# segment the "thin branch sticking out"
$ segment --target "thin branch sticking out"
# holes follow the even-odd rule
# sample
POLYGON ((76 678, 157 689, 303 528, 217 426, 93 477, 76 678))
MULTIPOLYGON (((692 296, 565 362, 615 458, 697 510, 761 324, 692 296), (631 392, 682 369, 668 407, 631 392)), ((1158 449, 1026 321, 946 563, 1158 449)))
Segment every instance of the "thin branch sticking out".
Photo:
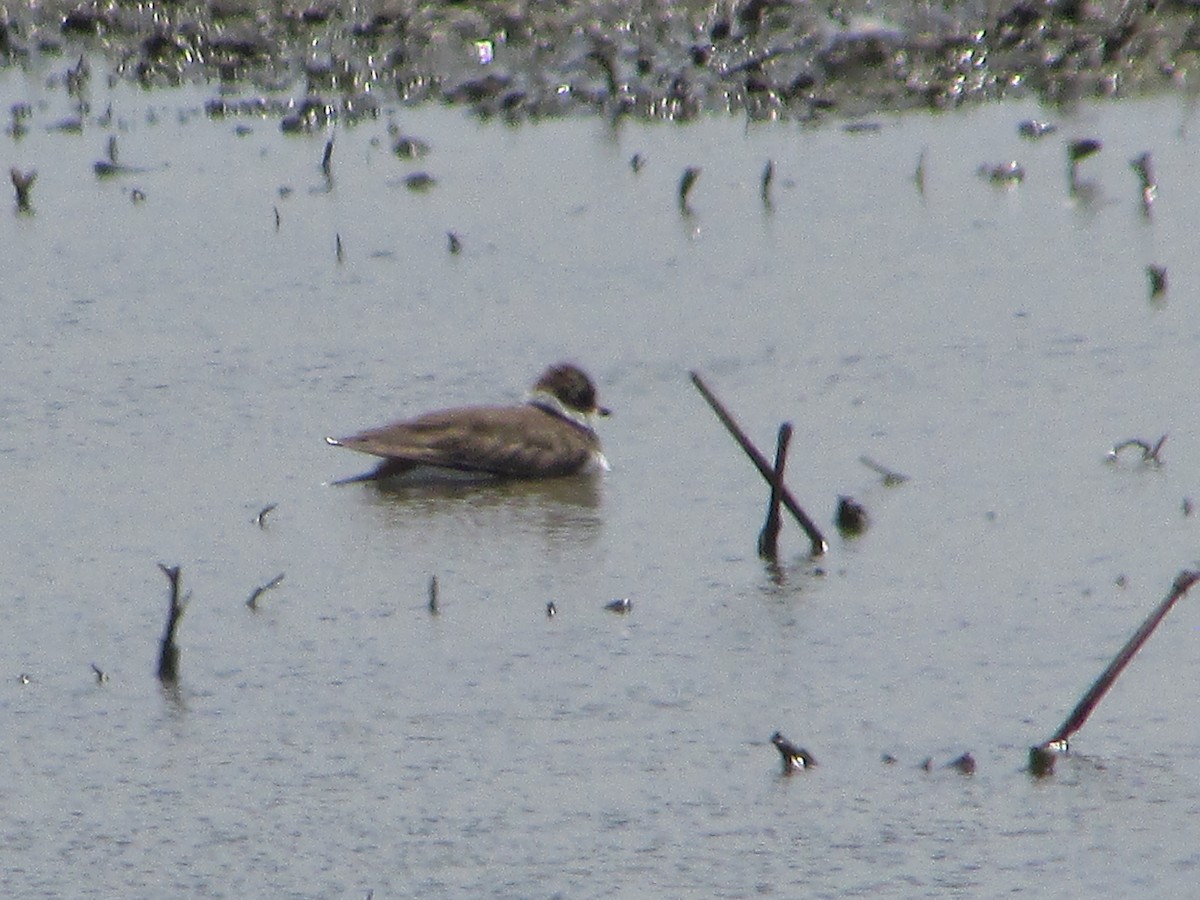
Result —
POLYGON ((783 423, 778 431, 775 461, 770 481, 771 489, 767 517, 758 540, 758 553, 760 557, 774 561, 778 555, 778 537, 781 527, 781 517, 780 508, 787 451, 793 429, 791 423, 783 423))
MULTIPOLYGON (((770 484, 774 478, 772 468, 720 402, 707 387, 697 372, 691 372, 690 376, 693 383, 722 423, 754 464, 764 479, 770 484)), ((824 554, 828 546, 819 530, 795 500, 784 484, 780 484, 780 500, 800 525, 810 540, 812 556, 816 557, 824 554)))
POLYGON ((180 585, 181 581, 181 570, 179 566, 169 567, 159 562, 159 568, 168 578, 171 588, 167 621, 161 642, 157 675, 163 683, 175 683, 178 679, 179 650, 175 641, 176 631, 190 598, 190 594, 181 597, 180 585))
POLYGON ((283 582, 285 575, 281 573, 265 584, 255 588, 245 604, 252 610, 257 611, 259 598, 266 592, 279 586, 283 582))
POLYGON ((1053 767, 1053 752, 1066 752, 1071 737, 1082 727, 1116 680, 1177 601, 1182 598, 1200 577, 1200 571, 1183 569, 1175 579, 1171 591, 1134 633, 1088 690, 1065 720, 1048 740, 1030 750, 1030 770, 1036 775, 1049 774, 1053 767))
POLYGON ((1165 434, 1153 445, 1146 441, 1138 438, 1123 441, 1117 444, 1108 452, 1107 459, 1111 462, 1116 462, 1124 450, 1131 448, 1136 448, 1142 451, 1142 462, 1155 465, 1162 465, 1160 454, 1167 438, 1165 434))

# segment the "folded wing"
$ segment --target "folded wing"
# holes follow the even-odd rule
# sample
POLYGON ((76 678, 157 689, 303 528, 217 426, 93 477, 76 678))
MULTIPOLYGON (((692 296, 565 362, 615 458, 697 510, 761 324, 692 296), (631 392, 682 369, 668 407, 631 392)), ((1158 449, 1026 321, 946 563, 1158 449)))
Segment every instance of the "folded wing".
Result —
POLYGON ((337 441, 339 445, 387 459, 407 463, 518 477, 572 474, 585 468, 598 448, 598 440, 593 433, 535 406, 527 405, 518 407, 474 407, 428 413, 417 418, 369 430, 337 441))

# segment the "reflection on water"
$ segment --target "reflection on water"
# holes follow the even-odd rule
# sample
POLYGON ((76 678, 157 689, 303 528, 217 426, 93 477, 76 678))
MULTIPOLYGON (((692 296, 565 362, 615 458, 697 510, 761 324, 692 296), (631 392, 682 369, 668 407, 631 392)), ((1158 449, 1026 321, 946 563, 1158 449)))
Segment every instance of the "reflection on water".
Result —
POLYGON ((513 479, 429 482, 418 484, 406 484, 388 480, 343 488, 360 490, 365 501, 389 528, 435 528, 447 521, 466 520, 495 533, 539 533, 550 539, 569 534, 574 541, 584 543, 596 540, 603 525, 601 509, 603 475, 538 479, 513 479))

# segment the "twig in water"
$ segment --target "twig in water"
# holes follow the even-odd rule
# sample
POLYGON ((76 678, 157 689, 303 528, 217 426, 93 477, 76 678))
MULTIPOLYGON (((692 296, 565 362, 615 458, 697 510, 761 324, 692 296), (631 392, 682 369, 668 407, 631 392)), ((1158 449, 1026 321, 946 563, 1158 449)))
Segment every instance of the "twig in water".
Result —
POLYGON ((439 593, 437 576, 433 575, 430 579, 428 587, 428 607, 430 614, 435 616, 439 614, 439 593))
POLYGON ((176 631, 191 595, 181 596, 180 592, 181 570, 179 566, 169 567, 159 562, 159 568, 167 577, 171 586, 168 615, 165 629, 160 644, 160 652, 157 673, 158 678, 165 683, 175 683, 178 679, 179 649, 175 642, 176 631))
POLYGON ((91 664, 91 668, 95 675, 97 684, 105 684, 108 680, 108 674, 102 670, 93 662, 91 664))
MULTIPOLYGON (((722 423, 754 464, 764 479, 771 483, 773 476, 771 467, 720 402, 705 384, 698 373, 693 371, 690 376, 693 383, 722 423)), ((811 552, 814 557, 824 555, 828 546, 819 530, 795 500, 785 485, 780 483, 780 500, 801 526, 809 538, 811 545, 811 552)))
POLYGON ((263 507, 256 516, 254 522, 261 528, 266 528, 266 516, 271 512, 277 508, 277 504, 272 503, 263 507))
POLYGON ((17 209, 21 212, 27 212, 31 209, 30 200, 30 193, 37 176, 36 170, 31 170, 24 174, 14 167, 10 171, 10 177, 16 193, 16 201, 17 209))
POLYGON ((909 476, 896 472, 885 467, 866 456, 859 456, 859 462, 881 476, 885 487, 893 487, 903 483, 909 480, 909 476))
POLYGON ((275 230, 278 232, 281 226, 281 216, 279 211, 278 206, 273 206, 275 226, 275 230))
POLYGON ((1069 740, 1084 724, 1124 669, 1148 639, 1175 603, 1182 598, 1200 577, 1200 571, 1183 569, 1175 579, 1171 591, 1135 632, 1088 690, 1066 719, 1048 740, 1030 750, 1030 771, 1037 775, 1049 774, 1053 769, 1053 753, 1067 751, 1069 740))
POLYGON ((781 527, 780 504, 787 450, 793 431, 791 423, 783 423, 778 432, 775 460, 770 482, 771 488, 767 517, 758 539, 758 553, 760 557, 773 560, 778 556, 778 537, 781 527))
POLYGON ((332 156, 334 145, 334 140, 331 136, 325 146, 321 166, 322 172, 327 179, 331 177, 331 168, 332 156))
POLYGON ((279 586, 283 582, 285 575, 281 573, 265 584, 255 588, 245 604, 252 610, 258 611, 258 599, 267 591, 279 586))
POLYGON ((1149 218, 1157 192, 1157 185, 1153 175, 1152 166, 1152 158, 1150 152, 1145 152, 1129 162, 1139 179, 1143 217, 1149 218))
POLYGON ((774 174, 774 165, 772 160, 768 160, 765 166, 761 177, 760 194, 763 205, 769 209, 773 206, 771 198, 770 190, 774 174))
POLYGON ((969 750, 947 764, 947 768, 952 768, 964 775, 974 775, 977 767, 976 762, 969 750))
POLYGON ((678 201, 681 212, 687 214, 691 212, 688 202, 688 198, 691 190, 701 174, 701 169, 697 167, 687 167, 684 171, 679 182, 678 193, 678 201))
POLYGON ((1150 299, 1155 300, 1165 295, 1167 288, 1167 271, 1165 267, 1151 264, 1146 267, 1146 273, 1149 281, 1150 299))
POLYGON ((340 233, 335 234, 335 251, 337 263, 341 264, 344 260, 344 254, 343 245, 340 233))
POLYGON ((1116 462, 1123 451, 1129 448, 1139 448, 1142 452, 1142 462, 1161 466, 1160 452, 1167 438, 1165 433, 1153 446, 1141 439, 1129 439, 1114 445, 1107 455, 1108 462, 1116 462))
POLYGON ((1080 185, 1077 176, 1077 168, 1079 162, 1103 149, 1101 141, 1094 139, 1078 139, 1070 142, 1067 148, 1069 184, 1069 191, 1073 194, 1079 191, 1080 185))

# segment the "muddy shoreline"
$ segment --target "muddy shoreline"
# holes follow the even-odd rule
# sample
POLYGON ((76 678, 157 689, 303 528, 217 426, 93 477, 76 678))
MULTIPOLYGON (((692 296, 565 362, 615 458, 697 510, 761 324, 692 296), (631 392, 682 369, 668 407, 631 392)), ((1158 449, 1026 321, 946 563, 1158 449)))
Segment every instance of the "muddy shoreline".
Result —
POLYGON ((712 111, 799 122, 913 108, 948 109, 967 103, 1021 95, 1056 104, 1187 88, 1200 53, 1200 7, 1179 2, 1144 3, 1008 0, 988 10, 965 4, 951 10, 907 7, 891 16, 836 3, 821 7, 785 0, 744 0, 731 4, 653 1, 629 5, 595 0, 564 5, 539 2, 419 3, 406 0, 277 2, 267 8, 242 0, 150 4, 53 2, 9 6, 0 11, 0 62, 10 67, 59 56, 66 74, 80 57, 105 60, 111 72, 95 74, 155 87, 202 81, 214 85, 213 115, 245 111, 278 116, 286 128, 314 128, 376 112, 383 104, 445 102, 518 121, 549 116, 588 114, 685 121, 712 111))

